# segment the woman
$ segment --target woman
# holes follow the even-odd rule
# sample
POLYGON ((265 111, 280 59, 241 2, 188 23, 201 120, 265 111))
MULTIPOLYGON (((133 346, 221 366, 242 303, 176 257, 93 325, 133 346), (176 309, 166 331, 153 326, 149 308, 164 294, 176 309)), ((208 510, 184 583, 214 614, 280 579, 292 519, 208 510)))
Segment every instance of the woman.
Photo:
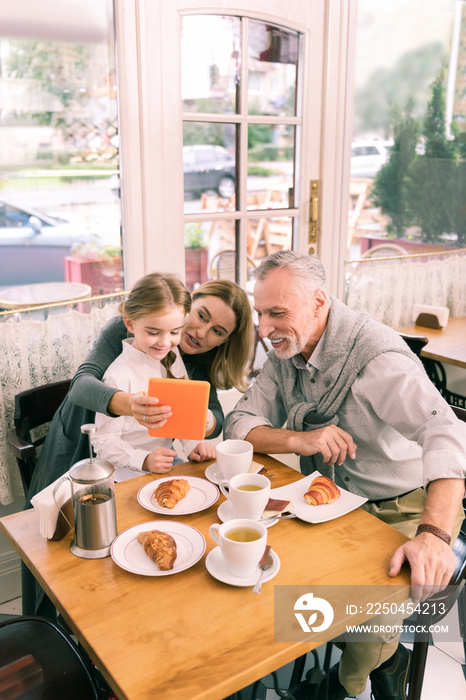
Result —
MULTIPOLYGON (((122 318, 118 316, 110 320, 103 328, 93 348, 74 376, 69 392, 53 420, 32 478, 28 499, 66 472, 74 463, 88 456, 88 438, 79 431, 82 424, 94 422, 96 412, 114 416, 132 416, 147 428, 160 428, 171 414, 167 406, 157 406, 157 399, 147 396, 146 391, 130 394, 105 385, 101 380, 107 368, 122 351, 122 341, 129 335, 122 318)), ((215 390, 235 387, 241 391, 246 390, 245 371, 251 353, 253 326, 251 309, 246 292, 228 280, 211 280, 202 285, 193 293, 191 310, 187 317, 179 347, 189 378, 197 380, 208 380, 211 384, 209 403, 210 421, 206 436, 213 438, 219 435, 223 426, 223 413, 215 390)))
MULTIPOLYGON (((30 498, 66 472, 73 464, 89 455, 88 437, 80 432, 81 425, 94 422, 96 412, 117 416, 133 416, 147 428, 163 425, 170 413, 166 407, 158 407, 152 397, 148 397, 145 391, 130 394, 105 385, 101 381, 106 369, 122 351, 122 342, 129 334, 121 317, 115 317, 104 326, 93 348, 74 376, 68 394, 54 417, 31 481, 26 508, 30 506, 30 498)), ((251 308, 246 293, 234 283, 226 280, 215 280, 204 283, 195 292, 179 346, 186 369, 191 379, 208 380, 211 384, 209 403, 211 423, 205 437, 217 437, 223 428, 223 413, 215 390, 235 387, 241 391, 246 390, 245 371, 251 353, 253 328, 251 308)), ((22 564, 22 596, 23 614, 34 614, 56 620, 56 610, 28 569, 22 564)))

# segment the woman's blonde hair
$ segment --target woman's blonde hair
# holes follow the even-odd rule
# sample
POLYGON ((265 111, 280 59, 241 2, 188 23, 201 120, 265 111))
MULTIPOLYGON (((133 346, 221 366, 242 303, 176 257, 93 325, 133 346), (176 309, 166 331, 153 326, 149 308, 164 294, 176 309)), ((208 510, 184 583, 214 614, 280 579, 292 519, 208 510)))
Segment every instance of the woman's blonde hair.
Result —
MULTIPOLYGON (((190 295, 178 275, 167 273, 150 273, 137 281, 125 301, 121 302, 118 308, 119 312, 133 321, 148 315, 162 312, 175 306, 182 307, 186 316, 191 308, 191 300, 190 295)), ((175 352, 171 351, 161 361, 167 371, 167 376, 173 378, 170 369, 176 358, 175 352)))
POLYGON ((229 389, 234 387, 243 392, 247 389, 246 374, 246 368, 251 357, 253 336, 253 324, 251 306, 246 292, 236 284, 228 280, 221 279, 208 281, 198 287, 191 296, 193 300, 208 296, 218 297, 235 313, 236 321, 236 327, 227 340, 215 349, 215 357, 209 368, 209 377, 212 384, 218 389, 229 389))

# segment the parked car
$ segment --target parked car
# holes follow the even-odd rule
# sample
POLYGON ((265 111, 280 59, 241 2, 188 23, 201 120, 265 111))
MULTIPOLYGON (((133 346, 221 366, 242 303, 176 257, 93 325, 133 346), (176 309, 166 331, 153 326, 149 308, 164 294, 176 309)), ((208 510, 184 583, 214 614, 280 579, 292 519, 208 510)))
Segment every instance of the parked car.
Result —
POLYGON ((235 159, 224 147, 211 145, 194 145, 183 147, 184 191, 191 193, 198 193, 213 190, 223 197, 228 198, 235 192, 235 159))
POLYGON ((366 141, 358 141, 352 143, 351 164, 351 177, 374 177, 377 172, 388 160, 390 142, 366 141))
POLYGON ((48 215, 31 208, 18 206, 2 198, 0 200, 0 288, 15 285, 43 282, 63 281, 65 277, 64 268, 64 257, 70 254, 72 245, 90 238, 91 234, 82 227, 71 223, 64 218, 48 215))

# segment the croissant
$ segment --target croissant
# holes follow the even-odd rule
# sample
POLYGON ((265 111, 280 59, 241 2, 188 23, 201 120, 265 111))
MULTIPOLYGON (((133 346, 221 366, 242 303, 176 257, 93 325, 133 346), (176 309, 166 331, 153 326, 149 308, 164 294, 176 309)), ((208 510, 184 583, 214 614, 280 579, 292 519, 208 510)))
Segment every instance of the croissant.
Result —
POLYGON ((156 530, 149 531, 138 533, 138 541, 142 543, 145 552, 151 560, 155 562, 159 569, 163 571, 172 569, 177 555, 175 540, 170 534, 156 530))
POLYGON ((190 485, 185 479, 173 479, 175 480, 166 481, 160 484, 154 492, 154 495, 157 501, 160 506, 172 509, 180 500, 186 496, 190 489, 190 485))
POLYGON ((304 495, 304 499, 311 505, 321 505, 330 503, 338 499, 340 495, 340 491, 336 484, 329 478, 325 476, 317 476, 311 483, 308 490, 304 495))

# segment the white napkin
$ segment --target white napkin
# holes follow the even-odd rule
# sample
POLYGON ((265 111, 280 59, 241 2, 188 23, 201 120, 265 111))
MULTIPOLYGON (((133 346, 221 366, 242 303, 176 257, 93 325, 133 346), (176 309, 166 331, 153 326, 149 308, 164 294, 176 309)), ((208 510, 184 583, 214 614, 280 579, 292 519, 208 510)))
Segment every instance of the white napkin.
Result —
MULTIPOLYGON (((59 509, 71 498, 71 484, 69 480, 59 477, 56 481, 51 484, 31 498, 31 502, 35 510, 38 512, 40 521, 40 534, 47 539, 51 539, 56 532, 59 513, 59 509), (61 481, 61 485, 57 489, 54 500, 53 492, 55 488, 61 481)), ((67 472, 62 476, 68 476, 67 472)))

